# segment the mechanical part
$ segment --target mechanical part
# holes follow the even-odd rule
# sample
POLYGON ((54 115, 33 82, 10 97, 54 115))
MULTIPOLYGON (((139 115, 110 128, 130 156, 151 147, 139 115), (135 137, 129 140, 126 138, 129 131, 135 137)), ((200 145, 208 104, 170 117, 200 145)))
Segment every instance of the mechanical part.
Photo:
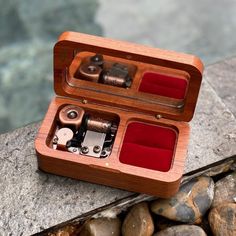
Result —
POLYGON ((111 148, 110 147, 108 148, 104 148, 101 153, 100 158, 105 158, 109 156, 111 152, 111 148))
POLYGON ((53 144, 56 145, 56 148, 64 150, 67 148, 67 145, 66 145, 68 141, 72 139, 74 134, 72 130, 68 128, 62 128, 58 130, 55 135, 53 139, 53 144))
POLYGON ((78 129, 80 126, 81 125, 84 114, 84 110, 81 108, 77 106, 72 105, 68 105, 66 106, 60 110, 59 115, 59 119, 61 123, 62 126, 66 126, 73 127, 76 129, 78 129))
POLYGON ((79 72, 80 76, 82 76, 85 80, 94 82, 98 82, 100 75, 102 71, 102 70, 98 65, 91 63, 86 63, 82 64, 79 68, 79 72))
POLYGON ((78 115, 77 112, 76 112, 73 110, 72 110, 68 112, 67 116, 69 119, 73 119, 77 118, 78 115))
POLYGON ((53 145, 53 149, 57 149, 66 150, 72 153, 95 157, 99 158, 102 157, 107 157, 110 153, 114 142, 115 134, 117 130, 117 124, 111 121, 103 119, 99 117, 93 117, 89 112, 85 112, 84 109, 74 105, 68 105, 59 110, 59 120, 60 122, 59 127, 62 127, 56 133, 52 141, 53 145))
POLYGON ((80 149, 78 148, 73 147, 69 147, 68 150, 70 152, 75 154, 79 154, 80 149))
POLYGON ((95 65, 100 67, 103 68, 103 66, 104 62, 103 57, 101 54, 97 54, 95 55, 90 58, 90 62, 95 65))
POLYGON ((84 155, 85 154, 89 153, 89 148, 87 146, 83 146, 81 149, 81 151, 84 155))
POLYGON ((101 147, 97 145, 95 147, 94 145, 93 152, 95 153, 99 153, 101 151, 101 147))
POLYGON ((85 137, 83 141, 80 154, 90 156, 99 158, 102 150, 102 147, 104 143, 106 135, 107 134, 103 133, 87 130, 85 137), (85 149, 83 148, 88 148, 88 152, 85 153, 83 150, 85 149), (98 152, 98 146, 100 150, 98 152), (95 150, 96 152, 93 151, 95 150))
POLYGON ((87 129, 93 131, 104 133, 106 133, 110 132, 112 125, 113 124, 109 121, 104 120, 100 118, 89 118, 87 121, 87 129))
POLYGON ((108 70, 104 71, 101 76, 100 81, 102 83, 114 86, 127 88, 131 86, 132 80, 132 79, 129 75, 129 73, 128 68, 124 65, 117 63, 116 63, 112 65, 112 67, 108 70))

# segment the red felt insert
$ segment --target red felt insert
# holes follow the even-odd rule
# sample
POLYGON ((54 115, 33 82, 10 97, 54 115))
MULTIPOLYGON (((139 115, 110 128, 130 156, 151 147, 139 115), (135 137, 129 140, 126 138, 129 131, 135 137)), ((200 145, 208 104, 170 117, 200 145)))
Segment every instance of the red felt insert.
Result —
POLYGON ((184 99, 186 94, 186 90, 188 85, 188 80, 183 78, 179 78, 166 75, 160 74, 153 72, 145 72, 143 76, 139 89, 140 92, 142 92, 154 94, 167 97, 178 99, 184 99))
POLYGON ((165 172, 169 170, 171 166, 172 161, 174 154, 175 146, 177 138, 177 134, 175 130, 171 128, 167 127, 163 127, 159 126, 146 124, 139 122, 133 122, 128 125, 123 142, 123 143, 119 158, 122 163, 135 166, 156 170, 165 172))

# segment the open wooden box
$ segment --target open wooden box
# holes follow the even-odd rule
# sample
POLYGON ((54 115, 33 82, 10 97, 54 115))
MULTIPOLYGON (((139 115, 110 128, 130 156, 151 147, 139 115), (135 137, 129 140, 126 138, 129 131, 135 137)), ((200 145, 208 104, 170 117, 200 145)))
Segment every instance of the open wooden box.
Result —
POLYGON ((202 78, 203 65, 197 57, 193 56, 109 39, 72 32, 65 32, 60 37, 54 48, 54 88, 57 96, 52 100, 35 142, 39 168, 47 172, 137 192, 145 193, 162 197, 170 197, 177 192, 183 172, 189 137, 189 126, 187 122, 191 120, 194 112, 202 78), (109 155, 104 158, 99 158, 83 155, 79 152, 70 152, 66 150, 54 148, 53 140, 58 129, 59 112, 68 105, 77 106, 93 116, 115 123, 117 127, 109 155), (124 65, 131 80, 127 86, 119 86, 119 80, 114 78, 107 84, 95 79, 89 80, 84 79, 79 69, 88 62, 90 58, 97 54, 102 55, 105 62, 103 70, 116 63, 124 65))

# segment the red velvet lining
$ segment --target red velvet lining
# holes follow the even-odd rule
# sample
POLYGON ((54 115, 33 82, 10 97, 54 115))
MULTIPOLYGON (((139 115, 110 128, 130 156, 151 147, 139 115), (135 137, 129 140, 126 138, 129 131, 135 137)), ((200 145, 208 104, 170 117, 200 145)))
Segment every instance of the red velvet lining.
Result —
POLYGON ((128 125, 125 135, 119 159, 122 163, 145 168, 166 172, 170 169, 174 152, 177 135, 175 131, 171 128, 163 127, 136 122, 133 122, 128 125))
POLYGON ((184 99, 186 92, 188 81, 187 79, 178 78, 165 75, 159 74, 152 72, 146 72, 143 76, 139 89, 139 91, 163 96, 178 99, 184 99))

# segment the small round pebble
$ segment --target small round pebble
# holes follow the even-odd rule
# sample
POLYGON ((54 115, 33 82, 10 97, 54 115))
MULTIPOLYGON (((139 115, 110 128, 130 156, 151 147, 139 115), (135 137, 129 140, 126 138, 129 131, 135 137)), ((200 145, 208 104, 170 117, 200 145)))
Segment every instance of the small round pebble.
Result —
POLYGON ((86 222, 81 231, 79 235, 82 236, 120 236, 121 231, 120 233, 121 224, 120 220, 117 218, 110 218, 100 217, 102 218, 93 219, 86 222))
POLYGON ((215 187, 215 194, 214 199, 212 205, 213 207, 217 206, 222 203, 229 202, 233 203, 235 202, 234 198, 236 197, 236 171, 231 174, 230 174, 216 182, 215 187))
POLYGON ((154 226, 152 218, 150 214, 148 206, 146 202, 142 202, 137 204, 133 206, 126 216, 122 226, 122 235, 125 236, 150 236, 153 234, 154 230, 154 226))
POLYGON ((208 216, 208 218, 212 232, 213 232, 214 236, 235 236, 236 234, 236 203, 223 203, 216 207, 211 210, 208 216))
POLYGON ((164 230, 160 231, 153 235, 154 236, 191 236, 207 236, 207 235, 201 227, 193 225, 180 225, 176 226, 170 227, 164 230))
POLYGON ((195 178, 186 183, 182 185, 178 193, 174 197, 167 199, 159 199, 155 201, 151 204, 151 209, 154 213, 165 217, 171 220, 188 223, 194 223, 198 222, 201 218, 207 211, 210 207, 212 203, 214 195, 214 184, 213 180, 209 177, 202 176, 202 177, 195 178))

